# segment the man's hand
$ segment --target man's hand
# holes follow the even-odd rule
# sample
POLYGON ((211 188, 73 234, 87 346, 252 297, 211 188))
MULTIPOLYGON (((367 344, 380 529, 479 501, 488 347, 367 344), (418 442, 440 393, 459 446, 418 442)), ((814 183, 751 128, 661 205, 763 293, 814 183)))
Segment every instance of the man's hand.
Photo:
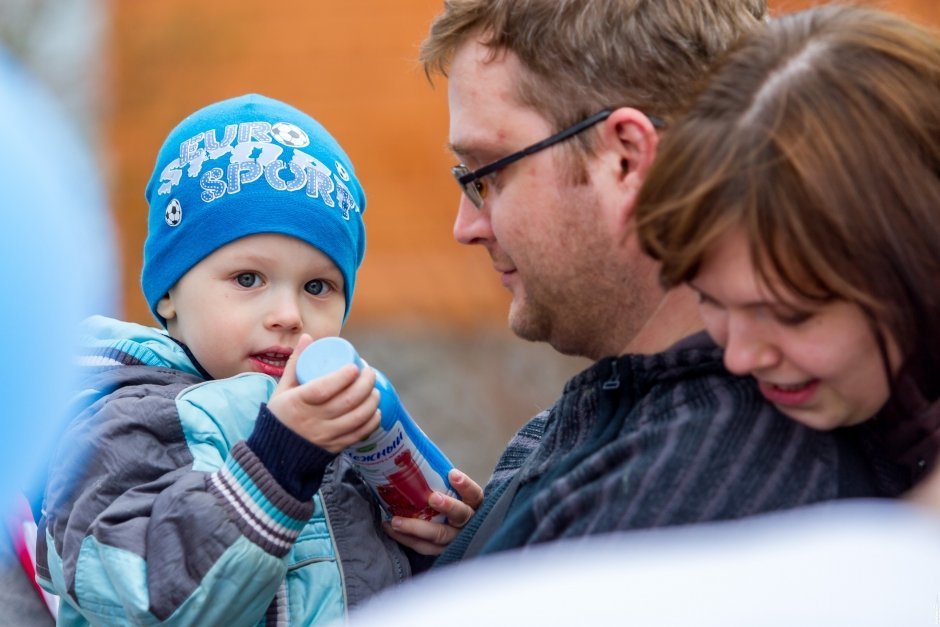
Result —
POLYGON ((437 523, 418 519, 395 516, 385 524, 386 533, 401 544, 425 555, 440 555, 473 515, 482 502, 483 496, 483 489, 467 475, 456 469, 452 469, 448 476, 450 484, 460 496, 459 499, 437 492, 431 494, 428 501, 429 506, 447 517, 446 523, 437 523))

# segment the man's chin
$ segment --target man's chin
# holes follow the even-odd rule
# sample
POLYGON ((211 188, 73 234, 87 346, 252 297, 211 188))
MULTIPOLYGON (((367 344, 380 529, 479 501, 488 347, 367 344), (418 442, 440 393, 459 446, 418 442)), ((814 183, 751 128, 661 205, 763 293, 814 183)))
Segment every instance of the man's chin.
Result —
POLYGON ((533 342, 543 342, 549 344, 554 350, 563 355, 585 357, 590 357, 591 353, 588 348, 584 345, 582 337, 571 333, 573 329, 569 326, 560 324, 550 316, 548 311, 541 309, 535 312, 530 308, 516 307, 515 301, 509 312, 509 326, 513 333, 521 339, 533 342))
POLYGON ((510 307, 508 318, 509 327, 514 334, 518 337, 525 340, 535 342, 543 342, 548 340, 550 327, 546 317, 537 315, 522 303, 518 303, 514 300, 510 307))

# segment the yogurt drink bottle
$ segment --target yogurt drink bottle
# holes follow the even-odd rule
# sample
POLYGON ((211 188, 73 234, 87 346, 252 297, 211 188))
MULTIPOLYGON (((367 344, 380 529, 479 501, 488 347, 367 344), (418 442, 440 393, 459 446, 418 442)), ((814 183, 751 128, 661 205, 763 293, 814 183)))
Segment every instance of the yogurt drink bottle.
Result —
MULTIPOLYGON (((388 517, 399 516, 442 522, 446 518, 428 506, 428 498, 433 490, 459 498, 447 480, 447 474, 454 466, 434 443, 424 434, 402 405, 397 393, 385 375, 375 368, 376 386, 380 393, 381 424, 377 429, 364 440, 345 449, 343 453, 353 464, 365 483, 369 486, 388 517)), ((352 344, 340 337, 326 337, 317 340, 307 347, 298 359, 296 371, 298 381, 302 384, 335 371, 348 363, 353 363, 361 370, 364 364, 352 344)))

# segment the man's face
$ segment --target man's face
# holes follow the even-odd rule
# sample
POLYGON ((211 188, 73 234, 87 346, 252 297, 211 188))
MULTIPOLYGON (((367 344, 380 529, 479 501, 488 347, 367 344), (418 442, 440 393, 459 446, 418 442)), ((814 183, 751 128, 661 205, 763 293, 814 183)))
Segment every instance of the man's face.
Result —
MULTIPOLYGON (((479 210, 461 193, 454 231, 457 242, 484 246, 503 285, 513 294, 508 322, 516 335, 532 341, 548 341, 558 352, 593 356, 596 331, 605 310, 609 308, 611 282, 622 283, 619 270, 612 273, 605 265, 614 242, 612 225, 604 221, 599 206, 599 195, 590 172, 591 160, 586 160, 587 181, 574 182, 561 145, 530 155, 487 177, 488 189, 483 208, 479 210)), ((555 130, 541 114, 517 104, 514 86, 520 67, 514 55, 501 55, 487 62, 488 49, 472 40, 459 49, 449 70, 450 144, 457 158, 472 170, 550 136, 555 130)))

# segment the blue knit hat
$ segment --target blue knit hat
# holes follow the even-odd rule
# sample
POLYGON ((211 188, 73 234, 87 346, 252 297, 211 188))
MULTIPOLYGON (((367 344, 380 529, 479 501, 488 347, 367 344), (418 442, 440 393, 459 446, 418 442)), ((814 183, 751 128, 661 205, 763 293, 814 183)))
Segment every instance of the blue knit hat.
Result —
POLYGON ((263 96, 251 94, 211 104, 184 119, 169 135, 158 154, 154 171, 145 191, 150 207, 141 283, 144 294, 155 317, 165 326, 166 322, 157 312, 157 304, 188 270, 217 249, 245 236, 267 233, 290 235, 310 244, 328 256, 343 274, 347 316, 353 296, 356 273, 365 252, 365 235, 362 217, 366 201, 349 159, 335 139, 317 121, 292 106, 263 96))

